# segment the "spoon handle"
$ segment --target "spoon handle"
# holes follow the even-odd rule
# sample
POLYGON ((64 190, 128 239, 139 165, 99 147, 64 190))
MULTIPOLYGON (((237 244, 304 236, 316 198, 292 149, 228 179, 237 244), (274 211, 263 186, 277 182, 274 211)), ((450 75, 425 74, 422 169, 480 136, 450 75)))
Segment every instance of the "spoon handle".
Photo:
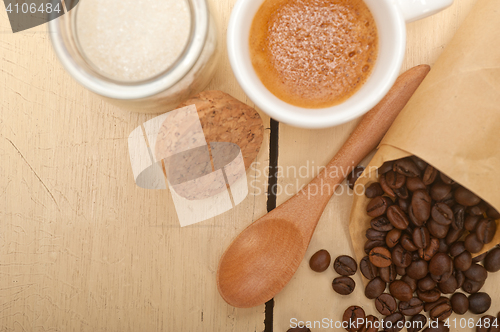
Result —
POLYGON ((420 65, 405 72, 397 79, 394 85, 382 101, 365 115, 339 151, 322 172, 290 200, 296 200, 292 205, 298 208, 307 206, 307 219, 312 218, 316 221, 311 221, 311 235, 328 202, 337 187, 352 170, 356 166, 378 145, 400 112, 405 106, 409 100, 430 70, 430 65, 420 65))

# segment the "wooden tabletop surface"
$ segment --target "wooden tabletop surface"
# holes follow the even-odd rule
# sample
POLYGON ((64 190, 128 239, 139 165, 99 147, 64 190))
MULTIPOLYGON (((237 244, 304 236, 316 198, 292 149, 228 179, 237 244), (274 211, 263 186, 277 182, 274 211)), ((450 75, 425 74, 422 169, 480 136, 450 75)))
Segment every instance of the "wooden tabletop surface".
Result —
MULTIPOLYGON (((0 9, 0 331, 190 331, 224 331, 247 332, 264 330, 265 306, 239 310, 226 304, 217 293, 215 278, 218 261, 224 249, 239 232, 267 212, 267 174, 269 163, 270 119, 261 112, 266 129, 264 144, 254 166, 247 174, 251 185, 249 196, 236 208, 222 215, 193 226, 180 228, 169 191, 145 191, 135 185, 129 162, 127 140, 130 131, 155 116, 130 113, 108 104, 79 85, 62 69, 52 49, 46 25, 12 35, 6 12, 0 9)), ((365 298, 361 286, 349 297, 337 296, 331 288, 334 270, 315 275, 307 266, 307 260, 315 251, 325 248, 334 256, 352 253, 347 228, 352 197, 344 193, 333 198, 324 213, 304 261, 291 282, 275 299, 273 331, 286 332, 292 318, 305 321, 325 318, 339 320, 347 305, 362 304, 367 312, 375 314, 372 302, 365 298)), ((314 176, 314 169, 324 164, 336 153, 358 121, 338 127, 321 130, 303 130, 280 124, 279 129, 279 187, 288 189, 277 193, 278 205, 314 176), (302 168, 305 175, 295 176, 290 167, 302 168)), ((409 25, 407 54, 403 70, 422 63, 433 64, 477 0, 455 0, 455 5, 438 15, 409 25)), ((236 0, 209 0, 219 26, 219 40, 222 57, 215 77, 208 88, 227 92, 253 107, 253 103, 244 94, 231 71, 226 53, 225 34, 231 10, 236 0)), ((498 295, 500 276, 488 279, 485 288, 498 295)), ((499 311, 500 299, 494 295, 494 308, 499 311)), ((359 286, 362 279, 358 274, 355 279, 359 286)))

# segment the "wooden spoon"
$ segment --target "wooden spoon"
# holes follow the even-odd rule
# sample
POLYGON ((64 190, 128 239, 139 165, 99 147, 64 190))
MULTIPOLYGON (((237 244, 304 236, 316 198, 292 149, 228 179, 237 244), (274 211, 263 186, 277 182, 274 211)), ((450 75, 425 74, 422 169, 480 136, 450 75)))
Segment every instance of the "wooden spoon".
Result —
POLYGON ((430 66, 422 65, 413 68, 400 76, 388 94, 376 107, 366 114, 340 150, 321 173, 296 195, 246 228, 229 246, 220 260, 217 276, 217 286, 222 297, 230 305, 241 308, 248 308, 263 304, 275 296, 292 278, 304 256, 316 226, 335 189, 344 179, 343 174, 347 174, 371 151, 375 148, 398 115, 430 70, 430 66))

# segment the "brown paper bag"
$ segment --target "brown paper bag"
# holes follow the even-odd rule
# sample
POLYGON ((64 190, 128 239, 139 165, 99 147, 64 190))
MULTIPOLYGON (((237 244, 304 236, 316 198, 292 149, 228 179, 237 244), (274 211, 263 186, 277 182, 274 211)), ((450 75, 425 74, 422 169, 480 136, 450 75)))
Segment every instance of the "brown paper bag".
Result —
MULTIPOLYGON (((500 28, 500 0, 480 0, 476 5, 415 94, 392 126, 382 142, 378 151, 357 183, 366 186, 377 180, 377 169, 386 161, 402 158, 413 154, 421 158, 482 198, 500 211, 500 120, 500 39, 498 35, 500 28)), ((370 218, 366 213, 366 207, 369 201, 364 195, 354 196, 354 201, 350 221, 350 234, 358 261, 364 256, 365 231, 370 227, 370 218)), ((500 226, 493 242, 485 246, 481 253, 486 252, 500 242, 500 226)))

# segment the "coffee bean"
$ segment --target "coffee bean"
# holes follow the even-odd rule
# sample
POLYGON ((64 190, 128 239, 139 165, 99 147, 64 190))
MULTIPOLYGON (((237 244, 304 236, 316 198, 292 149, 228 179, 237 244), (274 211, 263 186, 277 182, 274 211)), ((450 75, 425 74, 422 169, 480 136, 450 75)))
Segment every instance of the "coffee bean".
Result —
POLYGON ((387 209, 387 216, 392 225, 396 228, 401 230, 405 230, 409 225, 409 220, 407 216, 404 212, 399 206, 395 205, 391 206, 387 209))
POLYGON ((343 320, 344 324, 348 326, 347 331, 352 332, 356 332, 360 330, 362 328, 363 324, 358 324, 362 319, 364 323, 365 315, 365 311, 360 307, 356 306, 352 306, 348 308, 347 308, 343 315, 343 320))
POLYGON ((453 199, 455 198, 449 198, 451 199, 447 199, 441 202, 447 205, 451 208, 452 208, 457 204, 455 200, 453 199))
POLYGON ((405 276, 406 274, 406 270, 405 268, 396 266, 396 270, 397 274, 401 276, 405 276))
POLYGON ((300 328, 302 327, 298 327, 294 328, 291 328, 286 331, 289 332, 310 332, 312 331, 308 328, 304 327, 300 328))
POLYGON ((460 186, 455 190, 454 195, 455 200, 460 204, 467 207, 476 205, 480 203, 481 199, 476 195, 467 189, 465 188, 460 186))
POLYGON ((442 252, 444 253, 448 252, 448 246, 449 246, 445 239, 439 239, 439 247, 438 252, 442 252))
POLYGON ((441 172, 440 175, 441 181, 446 184, 452 185, 456 182, 454 180, 449 177, 445 174, 441 172))
POLYGON ((421 171, 413 161, 409 158, 404 158, 406 159, 401 159, 394 162, 393 166, 393 170, 407 177, 416 177, 420 176, 421 172, 421 171))
POLYGON ((414 155, 409 158, 417 165, 417 167, 422 171, 424 171, 426 168, 428 164, 425 161, 418 157, 414 155))
POLYGON ((454 264, 455 268, 461 271, 466 271, 471 267, 472 261, 472 257, 470 253, 471 252, 465 251, 459 255, 454 258, 454 264))
POLYGON ((379 181, 380 184, 382 189, 386 195, 392 198, 395 198, 396 196, 395 192, 394 191, 389 185, 387 182, 386 178, 386 174, 384 174, 380 176, 379 181))
POLYGON ((427 275, 428 271, 428 264, 426 261, 422 260, 416 260, 418 261, 413 261, 407 269, 406 267, 406 272, 408 276, 416 280, 422 279, 423 278, 427 275))
POLYGON ((420 257, 426 261, 430 261, 439 250, 440 244, 439 240, 435 238, 431 238, 430 244, 428 246, 425 250, 420 249, 419 252, 420 255, 420 250, 422 251, 420 257))
POLYGON ((463 235, 465 231, 463 230, 465 229, 458 229, 450 228, 447 235, 445 239, 446 243, 450 245, 455 242, 459 240, 463 235))
POLYGON ((453 271, 453 262, 447 254, 443 253, 437 253, 431 260, 429 263, 429 272, 431 273, 431 277, 438 283, 446 281, 451 275, 453 271))
POLYGON ((468 311, 469 307, 469 302, 467 296, 462 293, 454 293, 450 300, 453 311, 457 314, 462 315, 466 313, 468 311))
POLYGON ((404 315, 407 316, 413 316, 418 314, 423 311, 423 303, 420 299, 416 298, 411 298, 410 301, 406 302, 402 301, 400 302, 398 307, 400 312, 404 315))
POLYGON ((367 214, 373 218, 381 216, 386 213, 387 209, 391 204, 392 206, 392 201, 387 197, 383 196, 379 196, 370 201, 370 202, 367 207, 367 214))
POLYGON ((384 321, 385 323, 385 331, 388 332, 397 332, 401 331, 404 326, 405 322, 405 318, 401 313, 397 312, 386 317, 384 321))
POLYGON ((477 263, 481 262, 485 259, 487 254, 489 253, 487 252, 484 253, 475 257, 473 257, 472 261, 473 263, 477 263))
POLYGON ((365 189, 365 196, 368 198, 374 198, 378 196, 382 196, 384 193, 384 192, 380 184, 381 183, 376 182, 371 184, 365 189))
POLYGON ((489 252, 485 258, 484 262, 484 266, 488 272, 496 272, 500 271, 500 247, 499 249, 498 247, 493 249, 489 252))
POLYGON ((394 192, 398 198, 398 203, 402 210, 406 212, 410 203, 408 199, 409 197, 409 193, 405 185, 400 188, 396 189, 394 189, 394 192), (399 204, 403 201, 405 201, 401 204, 399 204))
POLYGON ((412 257, 411 253, 405 250, 402 246, 398 244, 394 248, 392 252, 392 258, 393 264, 399 267, 406 268, 412 263, 412 257))
POLYGON ((397 273, 394 265, 392 263, 390 266, 386 267, 379 268, 379 275, 384 282, 388 283, 392 282, 396 279, 397 275, 397 273))
POLYGON ((480 202, 480 203, 474 206, 468 208, 468 213, 472 215, 481 216, 482 216, 486 213, 488 209, 488 205, 483 201, 480 202))
POLYGON ((361 166, 357 166, 351 171, 347 177, 347 183, 350 189, 353 190, 354 188, 355 183, 362 174, 364 172, 365 168, 361 166))
POLYGON ((452 257, 456 257, 465 251, 466 251, 464 242, 462 241, 458 241, 460 242, 456 242, 449 246, 449 253, 452 257))
POLYGON ((365 296, 369 299, 375 299, 381 295, 385 290, 386 288, 386 283, 379 277, 375 277, 377 278, 372 279, 367 285, 365 289, 365 296))
MULTIPOLYGON (((409 194, 407 198, 402 198, 400 194, 399 193, 395 193, 400 197, 398 200, 398 206, 404 211, 402 212, 408 213, 408 209, 411 203, 410 199, 409 198, 409 194)), ((405 188, 404 186, 403 188, 405 188)))
POLYGON ((388 247, 391 248, 395 247, 399 242, 401 235, 401 233, 402 231, 398 229, 393 229, 389 233, 388 232, 385 240, 388 247))
POLYGON ((438 284, 438 287, 440 291, 444 294, 453 294, 458 288, 458 283, 456 279, 452 274, 447 280, 443 282, 438 284))
POLYGON ((393 190, 401 188, 405 183, 407 178, 403 175, 399 173, 393 171, 389 171, 389 172, 385 174, 387 184, 393 190))
POLYGON ((475 230, 476 234, 477 237, 479 241, 485 244, 492 242, 493 239, 496 232, 497 226, 495 221, 491 219, 482 219, 477 225, 475 230))
POLYGON ((448 303, 443 303, 439 305, 438 305, 432 309, 429 313, 431 319, 435 320, 444 321, 451 316, 452 312, 452 308, 450 304, 448 303))
MULTIPOLYGON (((434 184, 433 185, 430 190, 430 194, 433 200, 438 201, 442 201, 451 197, 452 197, 452 186, 444 183, 442 182, 438 182, 434 184)), ((426 188, 422 188, 420 189, 424 189, 426 188)))
POLYGON ((397 304, 396 301, 393 296, 392 296, 388 294, 384 293, 377 298, 375 302, 376 308, 380 314, 385 315, 389 315, 395 312, 397 308, 397 304))
POLYGON ((438 170, 433 167, 434 166, 428 165, 425 170, 423 175, 422 179, 425 185, 431 185, 436 179, 438 175, 438 170))
POLYGON ((422 291, 428 291, 433 289, 437 287, 437 283, 438 282, 434 281, 429 275, 424 278, 419 280, 417 284, 419 289, 422 291))
POLYGON ((439 239, 445 238, 447 236, 450 226, 448 225, 442 225, 438 223, 432 219, 430 219, 427 223, 427 227, 431 235, 439 239))
POLYGON ((417 287, 417 281, 410 277, 406 275, 402 277, 401 280, 409 285, 412 291, 412 293, 416 291, 417 287))
POLYGON ((430 216, 431 208, 431 198, 428 193, 424 190, 418 190, 414 192, 412 199, 412 212, 416 219, 420 224, 417 224, 417 226, 420 226, 428 220, 430 216))
POLYGON ((388 232, 383 232, 375 230, 371 228, 369 228, 366 232, 365 237, 370 240, 385 241, 385 240, 387 233, 388 232))
POLYGON ((337 257, 335 261, 333 266, 335 271, 339 274, 343 276, 350 276, 355 274, 357 270, 357 265, 356 261, 352 258, 348 256, 344 255, 337 257))
POLYGON ((327 250, 321 250, 317 252, 310 258, 309 265, 312 270, 316 272, 322 272, 326 270, 330 264, 331 260, 331 257, 327 250))
POLYGON ((380 174, 384 174, 392 170, 393 170, 393 161, 388 161, 383 164, 383 165, 379 167, 378 172, 380 174))
POLYGON ((400 241, 401 244, 405 250, 412 252, 417 250, 418 248, 413 242, 412 238, 409 234, 405 233, 404 232, 401 236, 400 241))
POLYGON ((463 272, 459 270, 455 270, 454 273, 455 277, 457 281, 457 284, 458 288, 462 288, 466 278, 463 272))
POLYGON ((377 267, 387 267, 391 265, 392 263, 391 258, 391 254, 388 249, 387 249, 383 247, 376 247, 371 250, 369 255, 371 263, 377 267))
POLYGON ((488 273, 486 269, 482 266, 478 264, 472 264, 468 270, 464 271, 465 277, 468 279, 479 282, 485 281, 487 279, 488 273))
POLYGON ((427 318, 426 316, 422 314, 418 314, 418 315, 413 316, 410 321, 411 321, 410 327, 408 329, 407 327, 407 332, 418 332, 422 330, 425 326, 427 323, 427 318))
POLYGON ((372 315, 368 315, 367 317, 366 315, 365 323, 361 329, 360 332, 377 332, 380 324, 378 318, 372 315))
POLYGON ((424 227, 418 227, 414 229, 412 238, 414 243, 418 248, 422 249, 427 248, 430 243, 430 234, 428 229, 424 227))
POLYGON ((382 217, 375 218, 370 221, 371 228, 372 228, 378 231, 384 232, 388 232, 392 230, 394 228, 390 222, 385 216, 380 216, 382 217))
POLYGON ((489 295, 485 293, 481 292, 477 293, 476 293, 469 296, 469 310, 474 314, 482 314, 488 310, 490 310, 489 309, 491 305, 491 299, 489 295))
POLYGON ((449 326, 446 326, 444 321, 439 321, 437 325, 431 323, 431 325, 424 329, 423 332, 449 332, 450 330, 449 326))
POLYGON ((438 223, 445 226, 450 225, 454 220, 454 215, 452 209, 447 205, 443 203, 438 202, 432 207, 431 214, 432 218, 438 223))
POLYGON ((437 301, 433 302, 426 302, 424 305, 424 311, 429 312, 434 308, 439 305, 444 304, 442 303, 447 303, 451 305, 450 300, 446 297, 441 296, 441 297, 438 298, 437 301))
POLYGON ((500 331, 500 327, 498 326, 499 322, 498 322, 497 318, 490 315, 486 315, 486 316, 481 317, 477 324, 476 325, 476 332, 496 332, 500 331))
POLYGON ((391 294, 392 295, 397 299, 401 301, 409 301, 412 297, 413 293, 409 285, 404 282, 400 280, 396 280, 389 285, 389 290, 391 294))
POLYGON ((370 256, 366 256, 361 260, 360 264, 360 268, 361 272, 366 279, 372 280, 377 277, 378 273, 378 271, 376 267, 370 262, 369 257, 370 256))
POLYGON ((364 250, 367 255, 368 255, 373 248, 377 247, 381 247, 385 246, 385 241, 377 241, 369 240, 365 243, 364 250))
POLYGON ((431 303, 436 301, 440 298, 441 294, 441 292, 436 288, 433 289, 428 291, 425 291, 417 290, 417 294, 418 298, 425 302, 431 303))
POLYGON ((354 291, 355 287, 355 283, 353 279, 349 277, 343 276, 342 277, 338 277, 334 279, 332 283, 332 287, 334 291, 341 295, 348 295, 352 293, 354 291))
POLYGON ((483 248, 484 247, 484 243, 480 241, 475 233, 471 233, 466 236, 465 241, 465 246, 467 250, 473 254, 476 253, 480 252, 483 248))
POLYGON ((452 208, 454 215, 454 219, 451 224, 452 228, 456 230, 460 230, 464 228, 465 222, 466 213, 465 209, 466 208, 461 205, 456 205, 452 208))
POLYGON ((464 226, 465 229, 471 232, 473 232, 476 228, 477 225, 482 218, 479 216, 477 216, 467 215, 465 219, 464 226))
MULTIPOLYGON (((491 218, 495 220, 500 220, 500 214, 496 209, 491 206, 490 205, 487 211, 487 214, 489 218, 491 218)), ((500 322, 499 323, 500 325, 500 322)))
POLYGON ((462 290, 469 294, 473 294, 479 292, 484 285, 485 282, 483 281, 480 282, 471 280, 466 278, 462 286, 462 290))
POLYGON ((411 204, 410 205, 408 209, 408 216, 412 224, 412 226, 416 226, 419 227, 424 225, 424 222, 419 221, 415 216, 413 212, 413 208, 411 204))
POLYGON ((414 192, 418 190, 427 190, 427 187, 419 177, 415 177, 411 178, 407 178, 406 182, 406 186, 409 191, 414 192))

